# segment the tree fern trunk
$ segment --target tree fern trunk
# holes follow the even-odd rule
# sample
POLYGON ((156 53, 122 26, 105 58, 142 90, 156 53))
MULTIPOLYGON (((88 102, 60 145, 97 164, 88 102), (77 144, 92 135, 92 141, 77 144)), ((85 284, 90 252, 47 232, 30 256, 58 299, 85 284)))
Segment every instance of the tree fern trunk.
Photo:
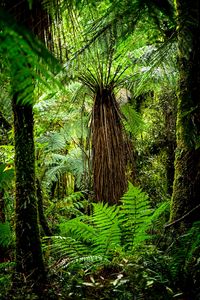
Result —
POLYGON ((185 215, 192 210, 193 212, 189 213, 182 221, 177 223, 179 227, 183 228, 199 218, 199 211, 193 209, 198 206, 200 202, 199 198, 200 192, 200 142, 199 138, 200 134, 200 22, 200 1, 198 0, 189 1, 185 0, 177 0, 176 4, 178 19, 178 35, 179 57, 180 79, 178 97, 177 131, 177 145, 175 165, 175 178, 173 188, 173 192, 171 210, 171 221, 175 221, 185 215))
POLYGON ((124 192, 125 192, 127 185, 125 174, 125 163, 124 144, 122 131, 121 118, 116 100, 112 90, 108 89, 99 89, 96 95, 93 111, 92 134, 93 160, 93 168, 95 200, 107 202, 111 204, 117 203, 124 192))

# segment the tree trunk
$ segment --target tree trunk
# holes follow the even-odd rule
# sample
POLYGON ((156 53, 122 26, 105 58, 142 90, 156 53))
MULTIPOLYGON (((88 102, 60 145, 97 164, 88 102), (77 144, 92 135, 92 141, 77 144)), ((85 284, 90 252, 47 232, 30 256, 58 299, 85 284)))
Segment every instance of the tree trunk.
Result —
POLYGON ((16 271, 22 275, 25 282, 30 281, 40 284, 45 281, 46 275, 42 255, 41 246, 38 223, 36 194, 35 175, 35 154, 34 145, 33 126, 34 122, 33 118, 32 105, 21 105, 18 103, 18 96, 15 92, 13 99, 14 127, 15 149, 15 161, 16 183, 16 271))
POLYGON ((177 129, 177 146, 175 164, 175 178, 174 182, 171 209, 171 221, 174 221, 186 215, 180 222, 176 223, 178 227, 182 230, 190 225, 199 218, 199 210, 194 208, 198 206, 200 202, 199 198, 200 192, 200 112, 200 23, 200 0, 195 0, 191 1, 185 0, 176 0, 176 6, 178 18, 178 37, 180 78, 178 96, 177 129))
POLYGON ((51 230, 48 225, 47 221, 44 214, 43 201, 43 197, 41 185, 39 179, 36 180, 37 195, 38 207, 39 221, 43 231, 46 236, 51 236, 52 234, 51 230))
MULTIPOLYGON (((34 124, 32 104, 33 105, 34 82, 32 82, 32 78, 24 78, 19 76, 24 70, 18 70, 13 60, 12 80, 11 84, 13 89, 13 97, 12 102, 14 118, 15 161, 15 170, 16 174, 15 178, 16 192, 16 225, 15 229, 16 233, 16 267, 17 275, 15 279, 17 284, 27 285, 31 284, 31 288, 37 292, 43 289, 43 285, 46 281, 46 274, 43 260, 42 253, 38 221, 38 211, 36 193, 35 170, 35 154, 33 128, 34 124), (30 100, 29 104, 22 104, 21 99, 22 101, 24 90, 19 90, 20 80, 26 80, 29 79, 29 84, 28 89, 30 96, 30 100)), ((27 1, 27 0, 18 1, 14 0, 6 0, 3 5, 6 10, 12 15, 19 24, 30 31, 42 40, 44 40, 44 33, 48 26, 48 15, 42 6, 42 0, 27 1)), ((23 47, 18 59, 26 62, 22 65, 26 73, 26 69, 30 68, 28 61, 24 55, 23 47)))
POLYGON ((94 184, 95 200, 107 202, 111 204, 115 204, 119 202, 120 198, 126 190, 127 184, 125 173, 125 161, 124 142, 122 130, 121 119, 119 108, 112 90, 108 89, 100 89, 100 87, 96 95, 93 111, 92 134, 93 160, 93 180, 94 184))

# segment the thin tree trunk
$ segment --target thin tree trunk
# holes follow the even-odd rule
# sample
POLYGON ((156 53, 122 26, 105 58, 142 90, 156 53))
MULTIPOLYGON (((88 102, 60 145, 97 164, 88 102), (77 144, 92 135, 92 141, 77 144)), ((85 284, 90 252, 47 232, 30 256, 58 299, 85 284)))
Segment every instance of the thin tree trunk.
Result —
MULTIPOLYGON (((186 214, 200 203, 199 197, 200 193, 200 142, 199 138, 200 134, 200 22, 200 0, 195 0, 191 1, 185 0, 176 0, 176 6, 178 18, 178 35, 179 57, 180 78, 178 98, 177 129, 177 145, 175 165, 175 180, 174 180, 170 219, 172 222, 186 214)), ((193 221, 199 219, 200 210, 193 210, 195 211, 182 221, 175 224, 181 229, 191 225, 193 221)))
POLYGON ((46 219, 44 214, 43 201, 43 197, 41 185, 39 180, 38 179, 36 180, 37 192, 38 207, 39 221, 43 231, 46 236, 51 236, 52 234, 52 233, 49 227, 46 219))

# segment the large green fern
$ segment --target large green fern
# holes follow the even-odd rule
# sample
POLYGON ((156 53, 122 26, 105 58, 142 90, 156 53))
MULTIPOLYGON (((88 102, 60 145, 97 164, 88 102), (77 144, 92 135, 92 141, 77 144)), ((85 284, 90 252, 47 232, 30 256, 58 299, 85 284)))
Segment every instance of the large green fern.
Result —
POLYGON ((112 259, 112 255, 117 252, 122 253, 131 253, 137 250, 143 245, 144 245, 146 240, 152 237, 148 232, 153 223, 166 208, 166 204, 162 205, 158 209, 154 211, 150 208, 150 204, 148 196, 138 188, 133 186, 130 182, 128 192, 121 198, 122 204, 119 206, 108 206, 108 204, 98 203, 93 203, 93 211, 91 216, 81 216, 60 224, 60 237, 55 237, 51 238, 53 242, 51 249, 61 256, 63 259, 67 257, 66 264, 79 261, 86 262, 99 260, 96 258, 108 260, 112 259))
POLYGON ((129 187, 127 193, 124 194, 121 199, 122 204, 121 204, 119 212, 120 216, 120 220, 121 228, 123 235, 123 245, 125 249, 131 251, 139 247, 148 239, 152 238, 152 235, 148 234, 148 230, 156 219, 157 220, 160 215, 166 210, 169 205, 167 202, 162 204, 155 210, 151 209, 150 202, 148 195, 139 188, 134 186, 129 182, 129 187))

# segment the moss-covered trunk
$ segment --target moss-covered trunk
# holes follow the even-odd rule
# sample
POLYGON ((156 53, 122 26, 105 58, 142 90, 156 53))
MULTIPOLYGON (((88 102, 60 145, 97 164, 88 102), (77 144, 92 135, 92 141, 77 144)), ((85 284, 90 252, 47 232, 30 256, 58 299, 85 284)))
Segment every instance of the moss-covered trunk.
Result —
MULTIPOLYGON (((43 283, 46 282, 46 275, 43 261, 38 221, 38 213, 36 192, 35 171, 35 155, 33 129, 34 123, 32 106, 33 106, 34 83, 31 76, 29 61, 29 57, 24 54, 22 45, 22 50, 19 54, 19 59, 23 62, 20 70, 19 65, 12 61, 11 82, 13 90, 13 97, 12 102, 14 118, 15 161, 16 204, 16 267, 17 275, 15 279, 17 280, 17 285, 22 284, 26 285, 30 283, 32 289, 43 289, 43 283), (24 94, 29 97, 29 104, 23 105, 22 103, 24 94), (27 91, 18 89, 22 84, 23 79, 24 87, 27 91), (29 77, 22 75, 26 74, 26 68, 30 74, 29 77)), ((12 15, 19 25, 29 30, 39 38, 44 41, 44 33, 48 26, 48 13, 43 9, 42 0, 35 0, 31 1, 23 0, 6 0, 3 7, 12 15)))
POLYGON ((34 146, 33 125, 34 123, 33 118, 32 105, 21 105, 18 101, 18 96, 15 92, 13 99, 14 127, 15 149, 15 161, 16 183, 16 271, 22 275, 24 279, 24 282, 33 281, 40 284, 45 281, 45 270, 42 255, 39 231, 38 222, 35 177, 35 153, 34 146))
POLYGON ((36 185, 37 193, 36 191, 37 197, 38 206, 39 222, 40 224, 44 233, 44 235, 49 236, 53 235, 52 234, 51 230, 48 225, 48 223, 45 216, 44 211, 43 203, 43 199, 42 188, 39 179, 36 179, 36 185))
POLYGON ((198 206, 200 202, 200 130, 200 22, 200 0, 195 0, 191 1, 185 0, 177 0, 176 5, 178 20, 178 35, 180 79, 179 85, 178 98, 177 129, 177 146, 175 164, 175 178, 173 188, 171 211, 171 221, 177 220, 187 214, 181 221, 176 223, 179 227, 189 226, 192 222, 200 218, 200 214, 199 210, 194 208, 198 206))

